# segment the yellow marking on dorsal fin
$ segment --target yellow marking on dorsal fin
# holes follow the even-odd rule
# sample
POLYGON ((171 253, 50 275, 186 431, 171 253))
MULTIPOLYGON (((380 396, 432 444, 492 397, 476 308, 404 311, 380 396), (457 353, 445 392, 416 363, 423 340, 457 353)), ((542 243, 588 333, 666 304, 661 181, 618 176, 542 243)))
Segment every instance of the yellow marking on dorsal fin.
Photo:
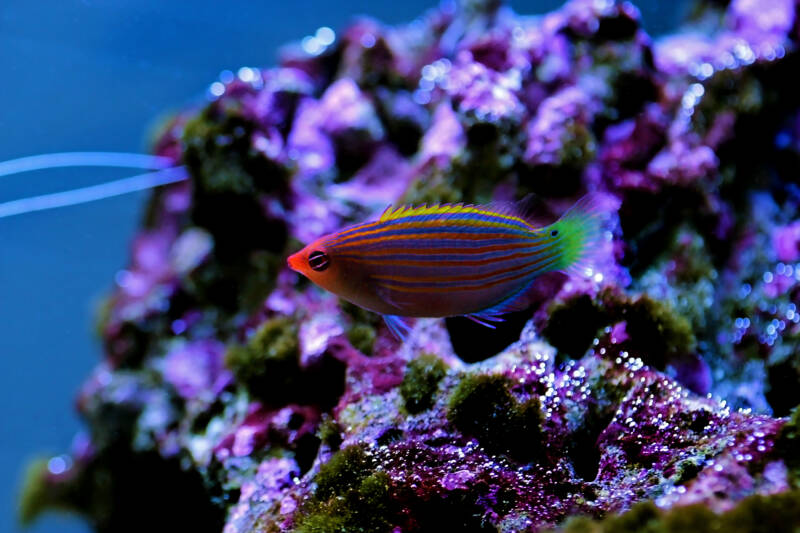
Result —
POLYGON ((485 215, 489 216, 502 217, 530 226, 532 225, 526 220, 510 213, 493 211, 483 207, 470 204, 465 205, 461 203, 455 204, 437 204, 430 206, 425 204, 417 206, 410 206, 406 205, 393 208, 390 206, 385 210, 379 219, 379 222, 384 222, 412 216, 455 214, 460 213, 485 215))

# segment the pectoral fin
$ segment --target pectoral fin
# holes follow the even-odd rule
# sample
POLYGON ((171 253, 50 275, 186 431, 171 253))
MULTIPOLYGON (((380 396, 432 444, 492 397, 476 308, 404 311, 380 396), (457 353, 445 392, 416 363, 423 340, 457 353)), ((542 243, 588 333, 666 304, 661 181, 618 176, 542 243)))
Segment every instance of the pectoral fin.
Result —
POLYGON ((399 340, 404 341, 413 328, 413 319, 408 318, 395 315, 382 315, 385 321, 390 330, 399 340))

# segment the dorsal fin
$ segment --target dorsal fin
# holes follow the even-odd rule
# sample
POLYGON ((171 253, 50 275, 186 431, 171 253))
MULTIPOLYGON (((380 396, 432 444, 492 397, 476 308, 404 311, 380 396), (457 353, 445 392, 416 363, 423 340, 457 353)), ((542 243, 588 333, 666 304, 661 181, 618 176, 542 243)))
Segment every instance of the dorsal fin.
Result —
POLYGON ((533 228, 537 225, 531 219, 534 206, 533 195, 529 195, 517 202, 493 202, 486 204, 475 204, 453 203, 435 204, 430 206, 426 204, 416 206, 410 205, 404 205, 396 207, 390 206, 383 212, 378 221, 383 222, 398 220, 408 217, 429 215, 431 216, 462 213, 469 214, 501 215, 533 228))
POLYGON ((400 219, 408 216, 431 215, 437 215, 453 213, 465 207, 475 207, 473 206, 466 206, 460 202, 456 204, 436 204, 429 206, 426 204, 416 206, 410 205, 404 205, 394 208, 391 205, 384 211, 379 220, 381 222, 400 219))
POLYGON ((516 217, 525 221, 530 225, 534 227, 540 227, 548 224, 554 221, 556 217, 550 212, 540 198, 532 193, 528 193, 521 199, 514 201, 510 200, 504 201, 494 201, 484 205, 483 207, 496 213, 516 217))

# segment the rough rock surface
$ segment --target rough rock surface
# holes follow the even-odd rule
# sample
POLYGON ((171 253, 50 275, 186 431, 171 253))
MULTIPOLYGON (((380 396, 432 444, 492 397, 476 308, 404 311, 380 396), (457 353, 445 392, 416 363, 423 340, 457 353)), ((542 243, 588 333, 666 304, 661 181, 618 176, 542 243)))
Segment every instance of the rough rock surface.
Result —
POLYGON ((800 101, 798 4, 792 0, 721 0, 698 5, 684 30, 654 41, 643 31, 634 5, 606 0, 574 0, 543 17, 522 17, 493 2, 463 2, 428 13, 408 26, 388 27, 371 20, 359 21, 336 38, 324 31, 285 51, 278 68, 227 73, 210 87, 207 107, 185 111, 165 126, 153 149, 187 167, 192 180, 155 191, 127 270, 120 272, 99 324, 106 355, 81 390, 76 404, 87 425, 71 452, 32 464, 21 502, 26 521, 50 506, 83 513, 98 531, 290 532, 587 531, 792 531, 800 525, 800 419, 785 418, 800 400, 800 187, 800 101), (324 293, 285 267, 285 257, 313 238, 378 213, 390 203, 509 201, 535 192, 535 217, 551 220, 587 191, 595 192, 609 214, 605 256, 590 279, 543 276, 529 310, 511 315, 493 331, 459 318, 418 321, 406 342, 397 342, 378 317, 324 293))

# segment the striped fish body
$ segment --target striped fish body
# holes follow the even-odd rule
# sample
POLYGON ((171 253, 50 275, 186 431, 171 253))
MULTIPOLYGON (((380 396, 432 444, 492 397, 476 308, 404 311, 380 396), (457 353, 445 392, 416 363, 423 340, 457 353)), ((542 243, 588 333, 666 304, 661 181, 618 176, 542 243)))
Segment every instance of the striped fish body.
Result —
POLYGON ((389 209, 376 221, 356 225, 319 239, 289 258, 289 265, 318 285, 361 307, 386 315, 409 317, 440 317, 464 315, 480 318, 491 317, 514 310, 537 276, 553 270, 567 270, 584 265, 599 231, 588 201, 581 202, 560 220, 546 227, 537 228, 516 213, 514 208, 464 205, 444 205, 389 209))

